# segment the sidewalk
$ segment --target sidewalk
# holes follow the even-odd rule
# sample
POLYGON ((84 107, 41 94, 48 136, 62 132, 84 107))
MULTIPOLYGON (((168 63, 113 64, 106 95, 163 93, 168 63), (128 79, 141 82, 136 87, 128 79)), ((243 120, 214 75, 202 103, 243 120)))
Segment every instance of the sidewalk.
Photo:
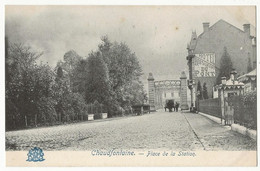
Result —
MULTIPOLYGON (((257 138, 257 131, 249 128, 247 128, 241 125, 233 123, 231 126, 231 130, 235 131, 241 134, 248 136, 253 139, 256 140, 257 138)), ((224 125, 225 124, 225 120, 220 121, 222 120, 221 119, 214 116, 209 115, 204 113, 199 112, 199 114, 210 119, 211 120, 212 120, 217 123, 224 125)))
POLYGON ((192 113, 183 113, 193 130, 205 148, 205 150, 256 150, 256 141, 248 137, 233 131, 231 129, 229 126, 224 126, 209 119, 201 115, 192 113))

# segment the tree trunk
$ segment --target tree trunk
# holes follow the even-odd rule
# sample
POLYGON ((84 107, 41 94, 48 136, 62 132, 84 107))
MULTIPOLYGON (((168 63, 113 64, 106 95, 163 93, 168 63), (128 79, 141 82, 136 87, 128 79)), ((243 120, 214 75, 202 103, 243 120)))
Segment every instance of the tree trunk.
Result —
POLYGON ((13 115, 13 128, 16 128, 16 126, 15 119, 16 119, 13 115))
POLYGON ((35 125, 37 128, 37 113, 35 116, 35 125))
POLYGON ((25 114, 25 125, 27 128, 27 118, 25 114))

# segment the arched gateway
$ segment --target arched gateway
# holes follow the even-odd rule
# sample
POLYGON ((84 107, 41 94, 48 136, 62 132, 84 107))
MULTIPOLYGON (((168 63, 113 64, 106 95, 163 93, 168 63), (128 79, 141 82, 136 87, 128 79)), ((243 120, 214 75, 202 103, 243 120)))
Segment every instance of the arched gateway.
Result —
POLYGON ((164 107, 166 100, 172 99, 176 102, 180 103, 181 110, 185 110, 189 109, 187 101, 187 78, 185 72, 182 72, 181 75, 180 80, 169 80, 155 81, 153 77, 152 73, 149 73, 148 80, 148 91, 149 103, 151 107, 151 110, 159 109, 164 107))

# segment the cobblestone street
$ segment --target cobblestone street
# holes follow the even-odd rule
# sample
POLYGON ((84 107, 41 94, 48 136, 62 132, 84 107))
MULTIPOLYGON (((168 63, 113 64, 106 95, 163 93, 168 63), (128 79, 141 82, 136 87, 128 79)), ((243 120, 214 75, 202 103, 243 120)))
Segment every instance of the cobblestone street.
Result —
POLYGON ((88 122, 77 123, 73 124, 25 130, 6 132, 6 150, 28 150, 33 147, 37 146, 45 150, 80 150, 103 149, 110 149, 114 148, 121 149, 143 149, 176 150, 256 150, 256 141, 232 131, 227 127, 222 126, 200 115, 196 114, 176 112, 171 113, 162 111, 157 112, 140 116, 126 117, 88 122))

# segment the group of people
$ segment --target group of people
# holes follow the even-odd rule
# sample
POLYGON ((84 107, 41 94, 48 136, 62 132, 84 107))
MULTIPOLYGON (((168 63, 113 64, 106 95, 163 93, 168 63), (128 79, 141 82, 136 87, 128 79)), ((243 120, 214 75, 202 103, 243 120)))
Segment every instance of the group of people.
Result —
POLYGON ((173 107, 174 111, 178 112, 179 104, 177 101, 173 107))
POLYGON ((172 100, 170 100, 166 103, 165 108, 165 112, 167 107, 169 110, 169 112, 172 112, 172 109, 174 109, 174 111, 178 112, 179 107, 179 103, 177 102, 173 103, 175 102, 172 100))

